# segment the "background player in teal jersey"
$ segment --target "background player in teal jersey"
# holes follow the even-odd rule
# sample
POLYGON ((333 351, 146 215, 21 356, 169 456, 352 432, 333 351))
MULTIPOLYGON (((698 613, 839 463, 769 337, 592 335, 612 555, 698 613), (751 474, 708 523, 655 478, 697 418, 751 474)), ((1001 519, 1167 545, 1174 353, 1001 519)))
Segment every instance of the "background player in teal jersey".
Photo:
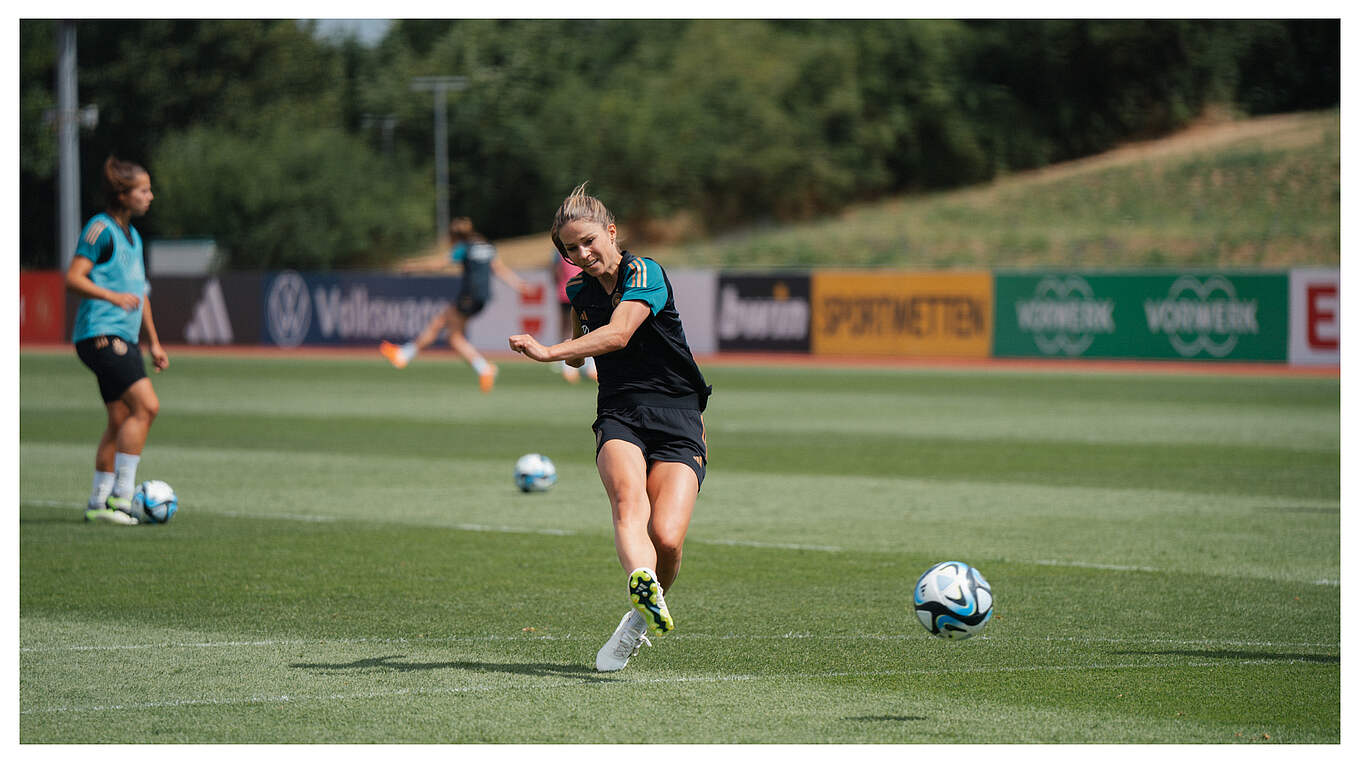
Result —
POLYGON ((494 386, 496 367, 485 359, 466 337, 467 321, 481 311, 491 299, 491 277, 492 273, 520 294, 528 294, 530 287, 496 256, 495 248, 475 229, 470 219, 457 217, 450 224, 449 231, 453 246, 450 252, 450 263, 461 266, 462 272, 460 291, 453 304, 432 319, 415 339, 400 346, 383 340, 379 351, 397 368, 404 368, 422 350, 434 342, 443 330, 447 330, 450 347, 460 356, 467 361, 478 375, 481 390, 488 393, 494 386))
POLYGON ((85 513, 87 521, 102 521, 127 525, 137 524, 130 507, 140 458, 150 428, 159 411, 159 400, 143 365, 139 339, 144 332, 155 371, 160 372, 169 366, 169 358, 159 342, 150 306, 141 237, 129 221, 146 213, 153 199, 149 175, 140 165, 110 157, 104 163, 103 180, 109 198, 107 210, 91 218, 85 225, 66 275, 67 288, 81 296, 72 337, 79 357, 95 374, 106 409, 107 423, 97 446, 92 490, 85 513))
POLYGON ((628 576, 627 586, 633 609, 626 613, 595 659, 598 671, 621 670, 647 639, 645 631, 660 637, 675 627, 664 597, 679 573, 684 541, 708 461, 702 413, 711 392, 689 349, 667 276, 656 262, 619 249, 613 216, 599 200, 585 194, 584 185, 576 188, 557 211, 551 233, 559 252, 584 271, 566 286, 573 307, 576 337, 547 347, 526 333, 509 337, 509 348, 539 362, 563 361, 578 367, 586 357, 595 357, 599 384, 595 429, 598 470, 611 505, 617 555, 628 576))

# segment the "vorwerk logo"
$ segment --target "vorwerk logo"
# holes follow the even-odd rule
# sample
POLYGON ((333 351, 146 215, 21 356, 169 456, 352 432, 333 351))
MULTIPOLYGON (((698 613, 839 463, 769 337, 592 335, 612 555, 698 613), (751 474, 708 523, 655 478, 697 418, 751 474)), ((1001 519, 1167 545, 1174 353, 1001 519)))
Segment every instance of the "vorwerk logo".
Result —
POLYGON ((1155 334, 1165 334, 1176 351, 1184 357, 1193 357, 1203 352, 1220 359, 1233 351, 1241 335, 1258 334, 1257 310, 1258 302, 1254 300, 1239 300, 1232 284, 1227 278, 1216 275, 1202 281, 1192 276, 1180 276, 1172 285, 1165 299, 1144 301, 1144 308, 1149 331, 1155 334))
POLYGON ((1022 331, 1032 334, 1038 348, 1046 355, 1064 354, 1073 356, 1082 354, 1089 348, 1097 335, 1115 333, 1114 300, 1096 299, 1090 284, 1080 276, 1059 277, 1046 275, 1037 283, 1033 299, 1017 301, 1015 305, 1018 326, 1022 331))
POLYGON ((270 335, 275 344, 285 347, 296 347, 304 341, 310 328, 312 307, 306 283, 302 276, 293 271, 284 271, 277 275, 272 282, 266 302, 268 327, 270 335))

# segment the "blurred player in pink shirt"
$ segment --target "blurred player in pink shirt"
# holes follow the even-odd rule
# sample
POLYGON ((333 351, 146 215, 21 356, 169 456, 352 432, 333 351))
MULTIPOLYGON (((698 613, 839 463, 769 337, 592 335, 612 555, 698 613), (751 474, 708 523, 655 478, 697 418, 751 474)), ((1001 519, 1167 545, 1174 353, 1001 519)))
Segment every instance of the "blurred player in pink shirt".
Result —
MULTIPOLYGON (((569 340, 573 337, 572 308, 566 289, 567 282, 582 270, 568 261, 553 249, 551 266, 555 276, 560 312, 560 323, 563 340, 569 340)), ((553 368, 561 371, 562 377, 570 383, 577 383, 581 371, 562 362, 556 362, 553 368)), ((586 357, 582 368, 590 379, 597 380, 597 373, 593 357, 586 357)))

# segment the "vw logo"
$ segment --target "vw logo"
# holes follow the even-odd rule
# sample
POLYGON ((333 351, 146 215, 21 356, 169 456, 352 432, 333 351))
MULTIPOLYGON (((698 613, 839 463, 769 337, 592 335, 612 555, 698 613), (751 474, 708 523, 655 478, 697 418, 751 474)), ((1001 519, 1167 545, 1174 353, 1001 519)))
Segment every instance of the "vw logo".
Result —
POLYGON ((273 279, 266 302, 268 331, 274 343, 282 347, 296 347, 304 341, 309 331, 311 319, 311 301, 305 280, 296 271, 283 271, 273 279))

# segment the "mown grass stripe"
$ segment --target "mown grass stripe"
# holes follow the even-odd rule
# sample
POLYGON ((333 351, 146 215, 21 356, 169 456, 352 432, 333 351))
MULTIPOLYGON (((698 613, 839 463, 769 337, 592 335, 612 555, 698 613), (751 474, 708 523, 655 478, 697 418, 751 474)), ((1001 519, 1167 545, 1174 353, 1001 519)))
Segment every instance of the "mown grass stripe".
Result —
MULTIPOLYGON (((132 644, 40 646, 19 648, 20 654, 69 653, 92 651, 121 651, 232 648, 369 644, 432 644, 478 642, 575 641, 584 638, 568 634, 556 635, 539 634, 526 636, 502 635, 451 636, 415 638, 401 637, 367 637, 300 639, 265 639, 253 641, 191 642, 167 642, 132 644)), ((1008 644, 1038 641, 1089 644, 1212 646, 1339 648, 1339 643, 1313 642, 1283 642, 1207 639, 1078 637, 1023 637, 1007 636, 1004 640, 986 635, 976 636, 973 641, 995 641, 1008 644)), ((821 634, 797 632, 776 634, 729 634, 675 633, 667 635, 667 640, 766 640, 888 641, 920 640, 923 634, 917 632, 896 634, 821 634)))
POLYGON ((957 677, 962 674, 985 674, 1125 670, 1149 670, 1192 667, 1255 667, 1271 665, 1319 665, 1305 659, 1260 659, 1256 660, 1166 663, 1116 663, 1076 665, 982 666, 971 667, 810 673, 736 674, 725 676, 681 676, 665 678, 631 678, 601 675, 590 679, 570 678, 561 682, 532 684, 495 684, 432 688, 380 690, 359 693, 312 695, 263 695, 230 699, 214 698, 172 700, 114 705, 60 705, 20 710, 20 715, 85 712, 164 709, 201 706, 234 706, 256 704, 296 704, 308 702, 355 701, 411 696, 439 696, 492 691, 557 689, 574 687, 591 688, 613 686, 647 686, 682 684, 764 681, 939 676, 957 677))

